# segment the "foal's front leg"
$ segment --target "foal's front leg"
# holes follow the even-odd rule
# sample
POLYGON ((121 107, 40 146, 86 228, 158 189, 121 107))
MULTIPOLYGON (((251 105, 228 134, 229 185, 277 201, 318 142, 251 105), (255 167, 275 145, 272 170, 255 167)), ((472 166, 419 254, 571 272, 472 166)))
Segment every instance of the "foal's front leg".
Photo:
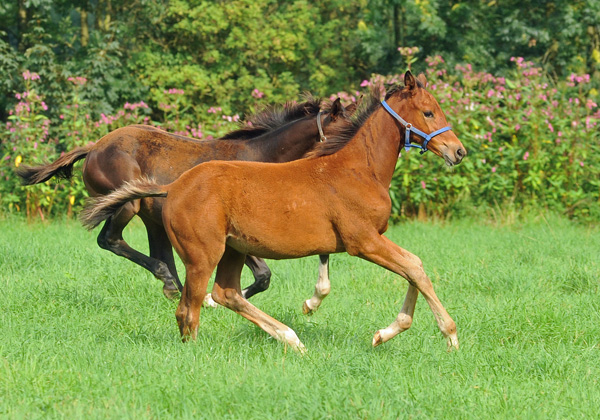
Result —
POLYGON ((319 255, 319 275, 317 284, 315 286, 315 291, 312 297, 304 302, 303 307, 303 313, 309 315, 315 312, 319 307, 324 299, 330 292, 331 286, 329 278, 329 255, 319 255))
POLYGON ((373 341, 374 346, 392 338, 409 327, 411 322, 418 291, 422 293, 429 305, 435 317, 441 332, 447 338, 448 348, 454 348, 458 349, 459 345, 457 335, 456 324, 445 309, 435 293, 431 281, 425 273, 420 259, 415 255, 403 249, 385 237, 380 235, 363 245, 363 251, 358 255, 400 275, 409 281, 412 288, 409 288, 403 308, 396 321, 387 328, 378 331, 375 335, 373 341))
POLYGON ((418 296, 418 289, 410 284, 400 313, 394 322, 384 329, 378 330, 374 337, 372 343, 374 348, 375 347, 387 341, 410 328, 412 324, 416 303, 418 296))

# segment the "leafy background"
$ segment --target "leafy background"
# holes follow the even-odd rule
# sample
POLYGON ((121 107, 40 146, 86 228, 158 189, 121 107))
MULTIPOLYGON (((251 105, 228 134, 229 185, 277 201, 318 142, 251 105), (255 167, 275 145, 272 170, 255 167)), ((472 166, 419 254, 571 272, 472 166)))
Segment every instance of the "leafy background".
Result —
POLYGON ((31 188, 20 187, 13 169, 22 163, 35 164, 52 160, 71 148, 96 140, 111 130, 132 123, 151 124, 201 139, 222 135, 261 106, 293 100, 306 90, 325 97, 341 96, 348 103, 374 82, 399 82, 406 67, 428 74, 429 86, 444 108, 454 129, 470 152, 467 160, 453 171, 446 171, 434 158, 403 152, 391 190, 394 218, 449 218, 480 213, 509 219, 514 211, 549 209, 578 219, 597 220, 600 216, 598 119, 600 52, 600 1, 443 1, 429 0, 357 1, 215 1, 19 0, 0 4, 0 165, 0 212, 25 213, 31 218, 77 213, 86 195, 77 175, 69 182, 50 182, 31 188))

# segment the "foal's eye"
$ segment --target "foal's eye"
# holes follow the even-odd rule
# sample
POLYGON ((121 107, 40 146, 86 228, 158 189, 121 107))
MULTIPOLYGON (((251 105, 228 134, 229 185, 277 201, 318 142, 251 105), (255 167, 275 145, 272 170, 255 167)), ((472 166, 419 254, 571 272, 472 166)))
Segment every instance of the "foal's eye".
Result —
POLYGON ((432 111, 425 111, 424 114, 425 117, 428 118, 433 118, 434 115, 432 111))

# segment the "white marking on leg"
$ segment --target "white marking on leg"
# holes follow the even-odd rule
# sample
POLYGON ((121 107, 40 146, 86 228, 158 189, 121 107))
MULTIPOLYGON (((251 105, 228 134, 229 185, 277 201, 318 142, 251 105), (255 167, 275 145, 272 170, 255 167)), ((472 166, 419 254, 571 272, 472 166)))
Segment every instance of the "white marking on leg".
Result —
POLYGON ((204 306, 211 307, 215 308, 219 306, 219 304, 213 300, 213 299, 210 293, 208 293, 205 297, 203 302, 204 306))
POLYGON ((315 291, 313 296, 309 299, 305 301, 305 313, 313 312, 317 310, 326 296, 330 293, 331 286, 330 281, 328 275, 328 263, 322 263, 320 260, 319 267, 319 275, 317 284, 315 286, 315 291))
POLYGON ((292 329, 288 328, 289 329, 284 331, 277 329, 276 332, 278 339, 288 344, 293 348, 301 352, 305 352, 306 350, 304 346, 299 339, 296 334, 292 329))

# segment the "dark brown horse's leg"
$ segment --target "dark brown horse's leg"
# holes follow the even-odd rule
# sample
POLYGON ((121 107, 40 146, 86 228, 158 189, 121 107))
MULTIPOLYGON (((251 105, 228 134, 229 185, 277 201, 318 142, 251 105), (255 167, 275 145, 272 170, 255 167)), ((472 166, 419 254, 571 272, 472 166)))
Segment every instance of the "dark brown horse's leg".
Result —
POLYGON ((173 284, 174 279, 170 273, 166 263, 156 259, 149 257, 130 247, 122 237, 122 233, 124 228, 134 216, 137 212, 134 203, 129 203, 125 205, 106 221, 97 239, 98 245, 102 248, 110 251, 118 255, 126 258, 150 271, 156 277, 165 283, 165 287, 169 284, 173 284))
POLYGON ((390 339, 410 326, 418 292, 422 293, 434 314, 440 330, 447 339, 448 347, 458 349, 459 345, 457 335, 456 325, 445 309, 436 295, 429 277, 424 272, 421 260, 415 255, 403 249, 385 237, 379 235, 361 243, 361 249, 357 255, 400 275, 409 281, 411 286, 408 291, 402 311, 394 322, 388 327, 377 332, 373 340, 373 345, 376 346, 390 339))
POLYGON ((254 283, 242 291, 242 296, 247 299, 258 293, 266 291, 270 285, 271 271, 263 259, 249 255, 246 255, 245 265, 252 271, 255 279, 254 283))
POLYGON ((315 291, 313 297, 305 301, 303 305, 303 314, 312 314, 318 309, 324 299, 330 292, 331 287, 329 277, 329 255, 320 255, 318 283, 315 286, 315 291))
POLYGON ((290 346, 295 350, 303 352, 306 349, 292 329, 261 311, 250 303, 241 295, 240 288, 240 277, 244 259, 244 255, 227 246, 226 250, 218 266, 212 295, 216 302, 238 313, 258 326, 272 336, 290 346))
POLYGON ((150 222, 148 223, 145 222, 148 235, 150 257, 155 259, 164 263, 166 265, 159 265, 157 272, 161 275, 156 277, 164 282, 163 292, 167 298, 172 299, 176 297, 178 293, 182 291, 183 287, 178 276, 173 253, 173 249, 166 233, 162 225, 154 224, 150 222))

